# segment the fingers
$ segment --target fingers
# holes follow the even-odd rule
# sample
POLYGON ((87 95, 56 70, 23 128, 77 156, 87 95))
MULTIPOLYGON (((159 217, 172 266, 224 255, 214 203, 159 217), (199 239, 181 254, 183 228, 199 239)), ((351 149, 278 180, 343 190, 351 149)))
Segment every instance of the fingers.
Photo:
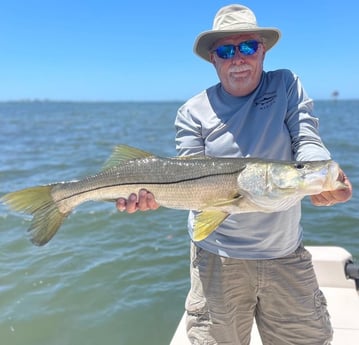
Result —
POLYGON ((328 192, 323 192, 320 194, 311 196, 311 200, 314 206, 330 206, 334 203, 328 192))
POLYGON ((352 196, 352 186, 349 180, 345 174, 341 169, 338 177, 338 181, 342 182, 346 187, 346 188, 323 192, 317 195, 312 195, 311 198, 312 203, 317 206, 330 206, 339 203, 343 203, 349 200, 352 196))
POLYGON ((141 189, 138 194, 132 193, 127 200, 124 198, 119 198, 116 203, 117 209, 122 212, 125 211, 128 213, 133 213, 139 210, 141 211, 156 210, 159 206, 155 199, 154 195, 146 190, 145 189, 141 189))
POLYGON ((147 194, 148 194, 147 190, 141 189, 138 194, 138 203, 137 201, 138 210, 145 211, 149 210, 150 209, 147 202, 147 194))
POLYGON ((314 205, 319 206, 331 206, 338 203, 342 203, 347 201, 351 198, 351 193, 346 190, 337 190, 335 191, 323 192, 320 194, 311 196, 311 200, 314 205))
POLYGON ((343 171, 341 169, 338 179, 348 188, 340 190, 337 197, 340 201, 341 202, 345 202, 351 199, 353 191, 352 189, 352 185, 349 179, 343 171))
POLYGON ((121 198, 116 201, 116 206, 119 211, 122 212, 126 210, 126 206, 127 202, 126 199, 122 198, 121 198))
POLYGON ((150 192, 147 192, 146 198, 147 202, 148 209, 150 210, 154 210, 158 209, 160 205, 156 202, 154 195, 150 192))

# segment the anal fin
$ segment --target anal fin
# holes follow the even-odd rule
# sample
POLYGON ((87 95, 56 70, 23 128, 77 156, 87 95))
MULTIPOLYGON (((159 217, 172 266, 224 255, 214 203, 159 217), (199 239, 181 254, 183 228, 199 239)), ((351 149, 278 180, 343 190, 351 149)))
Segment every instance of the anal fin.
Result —
POLYGON ((200 241, 208 237, 223 221, 227 218, 229 214, 222 211, 210 210, 208 211, 204 211, 197 215, 194 221, 194 225, 193 236, 194 241, 200 241))

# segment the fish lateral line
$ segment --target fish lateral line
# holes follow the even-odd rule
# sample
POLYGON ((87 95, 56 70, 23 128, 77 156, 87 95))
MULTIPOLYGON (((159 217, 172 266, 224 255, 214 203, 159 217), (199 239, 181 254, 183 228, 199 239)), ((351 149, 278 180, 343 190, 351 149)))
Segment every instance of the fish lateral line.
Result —
MULTIPOLYGON (((210 177, 214 177, 222 175, 222 176, 226 176, 235 174, 240 173, 243 169, 237 171, 231 172, 227 172, 207 175, 172 181, 166 182, 136 182, 136 181, 129 183, 122 183, 110 184, 96 187, 75 193, 57 200, 55 202, 59 202, 67 200, 80 195, 105 189, 130 185, 136 186, 137 185, 159 185, 163 186, 172 185, 177 185, 183 183, 205 179, 210 177)), ((73 181, 69 183, 73 183, 84 182, 79 180, 80 181, 73 181)), ((59 183, 57 184, 53 184, 54 187, 63 183, 59 183)))

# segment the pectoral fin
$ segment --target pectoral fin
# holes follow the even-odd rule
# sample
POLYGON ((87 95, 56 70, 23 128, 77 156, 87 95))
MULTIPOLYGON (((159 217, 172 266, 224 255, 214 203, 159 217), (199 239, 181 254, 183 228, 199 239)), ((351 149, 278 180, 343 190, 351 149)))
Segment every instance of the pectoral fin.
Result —
POLYGON ((194 228, 193 237, 194 241, 200 241, 206 238, 227 218, 229 214, 225 212, 219 211, 204 211, 196 216, 194 223, 194 228))
POLYGON ((242 195, 237 192, 239 191, 235 191, 231 197, 230 195, 227 199, 223 200, 218 200, 214 202, 213 202, 207 207, 217 207, 217 208, 234 205, 238 205, 239 201, 244 197, 242 195))

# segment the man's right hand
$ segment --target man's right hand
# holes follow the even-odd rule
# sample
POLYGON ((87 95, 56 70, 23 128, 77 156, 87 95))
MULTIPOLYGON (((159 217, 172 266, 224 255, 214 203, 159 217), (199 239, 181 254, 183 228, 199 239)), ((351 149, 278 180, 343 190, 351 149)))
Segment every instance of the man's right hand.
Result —
POLYGON ((128 199, 123 198, 119 198, 116 202, 116 206, 119 211, 122 212, 126 211, 128 213, 133 213, 139 210, 142 211, 155 210, 161 206, 157 203, 153 194, 145 189, 141 189, 138 194, 133 193, 129 195, 128 199))

